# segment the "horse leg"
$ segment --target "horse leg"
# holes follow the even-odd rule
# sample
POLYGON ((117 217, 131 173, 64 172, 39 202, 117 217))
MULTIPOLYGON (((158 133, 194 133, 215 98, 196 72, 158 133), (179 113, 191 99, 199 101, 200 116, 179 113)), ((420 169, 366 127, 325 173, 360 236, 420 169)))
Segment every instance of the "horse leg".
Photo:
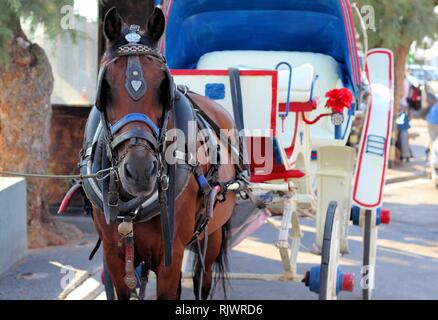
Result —
POLYGON ((178 285, 177 296, 177 300, 181 300, 182 288, 182 274, 180 274, 180 279, 178 285))
MULTIPOLYGON (((207 251, 204 263, 205 263, 205 271, 203 274, 202 286, 201 291, 201 297, 199 297, 199 291, 200 277, 202 269, 202 264, 199 256, 197 262, 196 260, 195 271, 193 281, 195 296, 197 300, 207 300, 210 294, 212 286, 213 280, 213 266, 221 253, 222 247, 222 229, 219 229, 209 236, 208 239, 207 251)), ((201 240, 201 248, 203 244, 201 240)))
POLYGON ((115 250, 112 246, 113 245, 107 246, 104 243, 104 256, 111 279, 115 288, 118 300, 129 300, 131 297, 131 291, 126 285, 124 281, 125 271, 125 265, 124 254, 122 254, 116 244, 115 250))
POLYGON ((184 249, 184 246, 174 246, 173 264, 169 267, 165 267, 163 261, 160 265, 157 270, 157 300, 177 300, 180 298, 181 290, 181 272, 184 249))

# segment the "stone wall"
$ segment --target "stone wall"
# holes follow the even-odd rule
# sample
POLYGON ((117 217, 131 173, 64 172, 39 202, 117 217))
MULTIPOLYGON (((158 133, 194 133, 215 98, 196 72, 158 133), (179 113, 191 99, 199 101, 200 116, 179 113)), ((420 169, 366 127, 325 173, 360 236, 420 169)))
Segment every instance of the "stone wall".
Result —
POLYGON ((0 204, 1 208, 0 213, 0 275, 9 269, 15 263, 21 259, 26 255, 27 247, 27 221, 26 198, 26 184, 24 179, 10 178, 0 178, 0 204))
MULTIPOLYGON (((53 109, 53 114, 51 122, 50 143, 49 172, 56 174, 78 174, 79 172, 77 165, 79 161, 79 153, 82 147, 84 129, 88 115, 91 109, 87 107, 78 107, 56 106, 53 109)), ((51 206, 55 206, 62 202, 63 197, 68 190, 70 183, 66 181, 60 181, 54 180, 48 185, 49 191, 49 200, 51 206)), ((73 203, 80 204, 82 199, 74 199, 73 203)))

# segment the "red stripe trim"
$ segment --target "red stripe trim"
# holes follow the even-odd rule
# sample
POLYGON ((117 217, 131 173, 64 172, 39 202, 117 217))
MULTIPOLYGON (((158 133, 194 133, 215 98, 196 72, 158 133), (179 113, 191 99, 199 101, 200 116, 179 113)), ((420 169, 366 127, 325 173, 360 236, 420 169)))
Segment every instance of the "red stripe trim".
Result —
POLYGON ((352 69, 353 73, 353 80, 356 84, 360 84, 361 80, 360 79, 360 68, 358 63, 357 48, 357 43, 355 37, 355 30, 353 21, 351 13, 351 8, 348 0, 339 0, 341 7, 345 28, 350 55, 349 56, 352 69))
MULTIPOLYGON (((189 76, 228 76, 229 74, 228 70, 206 70, 186 69, 172 69, 171 71, 172 75, 189 76)), ((241 76, 269 76, 273 77, 277 75, 277 71, 269 70, 244 70, 239 72, 241 76)))
POLYGON ((289 179, 299 179, 305 177, 305 173, 303 171, 299 170, 289 170, 287 171, 280 172, 276 172, 266 175, 251 175, 250 181, 253 183, 262 183, 274 180, 283 180, 287 181, 289 179))
POLYGON ((278 73, 277 71, 273 71, 272 78, 272 97, 271 118, 271 136, 276 137, 277 137, 277 112, 278 96, 277 98, 278 92, 278 73))
MULTIPOLYGON (((277 134, 277 100, 278 76, 278 72, 274 70, 244 70, 239 72, 241 76, 268 76, 272 78, 272 95, 271 118, 271 135, 276 138, 277 134)), ((183 69, 172 69, 171 74, 175 76, 229 76, 229 72, 226 70, 205 70, 183 69)))
MULTIPOLYGON (((392 114, 392 108, 390 108, 388 112, 387 124, 386 141, 384 159, 384 166, 381 179, 379 199, 377 203, 371 204, 366 204, 358 200, 357 199, 357 195, 358 183, 361 173, 361 166, 363 159, 364 152, 366 147, 366 141, 362 144, 360 151, 358 163, 358 169, 355 180, 353 196, 353 200, 359 205, 365 208, 373 208, 378 207, 381 205, 383 193, 383 187, 385 182, 385 178, 387 167, 387 163, 388 145, 390 141, 389 137, 390 137, 392 114)), ((383 50, 372 50, 368 52, 368 57, 374 54, 380 53, 381 54, 388 54, 390 66, 389 71, 389 87, 392 92, 393 88, 393 57, 391 52, 383 50)), ((373 106, 373 95, 371 95, 370 100, 370 109, 368 112, 366 125, 364 135, 364 139, 367 139, 371 115, 371 113, 373 106)), ((366 69, 367 78, 370 80, 368 66, 366 69)), ((393 97, 389 103, 392 104, 393 102, 393 97)))
POLYGON ((355 66, 356 66, 356 70, 357 84, 361 85, 360 67, 360 65, 358 53, 357 43, 355 35, 356 35, 356 31, 352 12, 351 7, 349 0, 346 0, 347 6, 347 11, 349 18, 350 23, 349 23, 352 33, 351 31, 351 36, 353 37, 352 41, 354 46, 354 50, 353 54, 355 66))
MULTIPOLYGON (((317 105, 316 101, 311 101, 309 102, 291 102, 290 105, 290 112, 309 112, 313 111, 317 109, 317 105)), ((286 112, 287 107, 287 103, 280 103, 279 106, 279 112, 286 112)))
MULTIPOLYGON (((173 4, 173 0, 169 0, 169 3, 167 7, 165 8, 166 10, 165 17, 166 15, 166 27, 168 24, 169 18, 171 10, 173 4)), ((160 45, 160 49, 162 53, 164 52, 165 48, 166 37, 163 37, 163 38, 160 45)))
POLYGON ((352 65, 353 69, 353 73, 355 73, 355 72, 351 57, 352 50, 349 33, 348 26, 347 18, 344 5, 344 0, 339 0, 343 17, 345 29, 346 34, 347 38, 347 42, 350 54, 350 64, 352 65))

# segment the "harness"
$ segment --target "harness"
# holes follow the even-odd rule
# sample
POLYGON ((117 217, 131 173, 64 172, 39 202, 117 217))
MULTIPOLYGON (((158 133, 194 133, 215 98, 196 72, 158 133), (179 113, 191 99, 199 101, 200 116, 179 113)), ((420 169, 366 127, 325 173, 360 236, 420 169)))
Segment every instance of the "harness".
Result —
MULTIPOLYGON (((216 148, 220 156, 219 144, 211 145, 213 135, 223 139, 219 128, 190 97, 187 88, 183 87, 176 88, 164 57, 159 51, 137 42, 139 26, 131 26, 126 37, 128 43, 119 47, 99 71, 96 104, 91 114, 86 128, 85 141, 80 163, 81 173, 110 169, 108 174, 99 183, 93 180, 81 182, 87 197, 93 205, 101 209, 108 224, 119 224, 118 229, 125 246, 125 267, 126 271, 125 282, 129 288, 134 288, 136 284, 134 275, 133 254, 134 250, 133 224, 143 222, 159 215, 162 227, 164 263, 166 267, 172 264, 174 231, 175 209, 176 200, 186 187, 189 175, 194 175, 204 199, 203 207, 197 217, 192 243, 197 241, 202 261, 207 247, 208 235, 207 227, 217 201, 225 201, 225 196, 227 183, 219 184, 218 175, 220 159, 214 164, 210 164, 208 172, 204 173, 201 167, 187 145, 178 145, 174 155, 177 163, 169 164, 165 161, 165 155, 170 144, 167 140, 168 128, 184 128, 188 144, 195 143, 194 151, 196 151, 196 137, 188 137, 188 121, 196 120, 198 132, 209 132, 203 138, 204 142, 210 142, 209 148, 216 148), (168 105, 165 106, 162 122, 158 126, 146 114, 136 113, 128 114, 114 123, 108 123, 106 115, 105 98, 102 92, 108 67, 123 56, 128 58, 126 73, 125 87, 131 99, 138 101, 146 94, 147 87, 140 61, 142 55, 159 61, 169 82, 168 105), (122 144, 128 142, 130 147, 141 145, 148 149, 158 161, 157 188, 151 196, 138 196, 125 202, 120 199, 119 189, 121 185, 116 168, 125 155, 116 155, 115 151, 122 144), (140 122, 146 124, 151 132, 144 131, 137 128, 121 133, 122 129, 132 122, 140 122), (204 249, 199 243, 199 236, 202 232, 204 236, 204 249)), ((237 175, 244 181, 248 171, 244 164, 243 158, 239 151, 239 162, 236 166, 237 175)), ((227 136, 226 141, 230 154, 238 152, 239 146, 235 147, 227 136)))

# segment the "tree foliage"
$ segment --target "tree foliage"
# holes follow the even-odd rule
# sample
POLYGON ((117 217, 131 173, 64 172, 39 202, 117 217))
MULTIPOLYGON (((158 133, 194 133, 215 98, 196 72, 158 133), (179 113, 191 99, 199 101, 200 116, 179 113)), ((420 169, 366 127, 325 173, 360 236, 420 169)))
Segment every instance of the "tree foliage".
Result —
POLYGON ((22 27, 24 21, 29 27, 29 32, 33 33, 38 26, 44 26, 45 33, 50 39, 60 34, 64 34, 75 35, 74 30, 63 30, 61 22, 64 16, 60 10, 65 6, 73 6, 75 0, 0 0, 0 63, 8 60, 8 56, 7 49, 8 45, 12 39, 23 34, 22 27))
POLYGON ((415 41, 422 43, 425 37, 436 38, 438 34, 438 14, 433 11, 437 4, 437 0, 357 0, 359 7, 369 5, 374 8, 375 16, 376 32, 370 31, 368 33, 370 47, 386 47, 394 50, 400 46, 409 46, 415 41))

